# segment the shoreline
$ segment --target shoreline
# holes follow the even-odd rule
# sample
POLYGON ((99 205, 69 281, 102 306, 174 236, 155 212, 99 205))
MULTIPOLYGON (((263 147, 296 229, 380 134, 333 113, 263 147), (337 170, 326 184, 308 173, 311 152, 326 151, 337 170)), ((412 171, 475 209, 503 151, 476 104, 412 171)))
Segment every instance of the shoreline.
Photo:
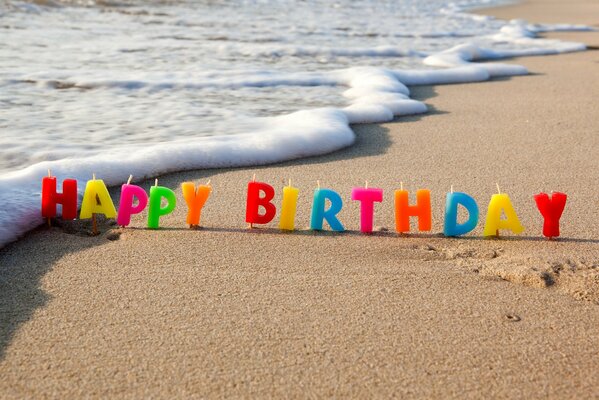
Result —
MULTIPOLYGON (((339 86, 347 86, 345 107, 309 109, 271 118, 266 126, 250 135, 245 135, 195 138, 184 145, 174 143, 149 145, 140 150, 125 153, 117 150, 107 158, 97 155, 84 158, 71 158, 34 164, 24 169, 12 172, 0 178, 0 188, 11 201, 0 214, 0 246, 15 240, 39 224, 37 194, 39 190, 39 180, 50 170, 56 175, 84 181, 96 172, 103 172, 102 177, 109 186, 119 187, 129 174, 146 179, 164 171, 185 170, 220 167, 253 167, 326 154, 350 146, 355 138, 352 126, 358 123, 381 123, 393 120, 393 115, 414 115, 426 113, 426 104, 407 97, 409 91, 406 85, 430 85, 487 81, 494 78, 527 74, 526 68, 513 64, 484 62, 485 60, 508 55, 536 55, 579 51, 585 47, 577 42, 554 42, 547 48, 537 42, 537 47, 526 51, 515 49, 506 52, 492 51, 465 44, 434 53, 422 60, 425 65, 446 67, 439 70, 396 70, 376 69, 356 70, 346 69, 324 72, 320 79, 329 80, 339 86), (153 155, 161 161, 159 168, 151 168, 149 174, 146 158, 153 155), (129 171, 123 176, 119 171, 129 171)), ((509 42, 530 41, 529 35, 533 35, 537 28, 533 26, 521 27, 510 26, 500 34, 509 42)), ((297 76, 290 79, 300 86, 308 84, 313 78, 297 76)), ((67 85, 76 86, 74 81, 67 85)), ((571 30, 577 27, 564 27, 571 30)))
MULTIPOLYGON (((210 178, 215 190, 201 216, 207 228, 195 231, 184 229, 184 204, 164 219, 165 226, 178 227, 157 232, 103 225, 103 235, 87 238, 78 225, 39 229, 0 251, 0 283, 0 372, 4 378, 0 390, 7 398, 49 394, 55 396, 181 397, 200 393, 208 397, 238 396, 417 397, 590 397, 598 392, 599 254, 594 238, 599 238, 595 161, 599 156, 594 107, 599 90, 598 53, 588 52, 505 60, 528 67, 532 75, 467 84, 411 87, 412 98, 426 102, 430 112, 383 124, 354 126, 356 144, 331 154, 258 167, 179 172, 159 177, 164 186, 175 188, 184 181, 204 182, 210 178), (482 231, 481 222, 472 237, 451 238, 391 235, 393 216, 390 196, 376 210, 376 224, 390 228, 390 233, 372 237, 351 233, 273 233, 277 223, 242 235, 245 186, 253 174, 276 188, 275 204, 280 205, 280 189, 290 176, 300 192, 296 227, 308 226, 311 190, 316 180, 346 195, 351 188, 366 181, 390 193, 400 179, 410 191, 426 187, 432 189, 433 233, 441 232, 444 196, 451 184, 478 199, 482 218, 496 182, 509 194, 526 229, 523 240, 475 240, 482 231), (534 192, 560 190, 570 195, 562 221, 562 241, 540 243, 525 238, 532 232, 541 232, 541 219, 532 199, 534 192)), ((496 12, 526 18, 548 0, 502 7, 496 12)), ((358 229, 359 206, 347 200, 340 217, 353 232, 358 229)), ((595 15, 579 5, 577 23, 595 15)), ((598 32, 576 33, 592 44, 597 42, 598 32)), ((137 216, 132 224, 144 226, 144 217, 137 216)))

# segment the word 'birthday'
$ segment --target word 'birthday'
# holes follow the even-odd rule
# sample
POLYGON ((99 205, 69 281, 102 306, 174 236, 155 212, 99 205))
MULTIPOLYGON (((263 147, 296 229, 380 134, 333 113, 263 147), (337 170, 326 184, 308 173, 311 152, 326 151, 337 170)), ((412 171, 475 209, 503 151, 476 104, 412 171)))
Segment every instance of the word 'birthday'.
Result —
MULTIPOLYGON (((93 219, 95 233, 95 216, 100 214, 108 218, 115 218, 118 225, 125 227, 131 223, 131 216, 147 209, 147 228, 159 229, 161 217, 173 212, 177 204, 177 197, 174 191, 166 187, 158 186, 158 179, 148 193, 141 187, 131 184, 131 176, 128 182, 122 185, 118 213, 103 180, 93 177, 86 185, 79 214, 79 219, 93 219)), ((444 227, 444 235, 453 237, 467 234, 475 229, 479 221, 479 206, 473 197, 465 193, 452 191, 446 195, 444 227), (458 211, 461 206, 467 212, 467 219, 463 222, 458 222, 458 211)), ((409 192, 402 188, 394 191, 395 228, 398 233, 410 232, 410 217, 418 217, 418 231, 430 231, 432 226, 431 193, 426 189, 416 190, 416 204, 409 203, 409 192)), ((62 193, 57 193, 57 179, 50 174, 42 179, 42 217, 48 219, 56 217, 58 203, 62 206, 61 219, 70 220, 76 218, 78 209, 77 180, 65 179, 62 183, 62 193)), ((343 232, 345 228, 337 216, 343 207, 343 200, 339 193, 331 189, 317 187, 314 192, 311 212, 310 229, 318 231, 323 229, 325 221, 332 231, 343 232)), ((500 231, 505 229, 519 235, 524 229, 507 193, 492 194, 487 210, 483 236, 498 236, 500 231)), ((247 185, 246 222, 252 227, 256 224, 268 224, 276 218, 277 208, 273 201, 276 190, 270 185, 253 179, 247 185)), ((560 192, 540 193, 533 197, 544 221, 542 234, 550 238, 560 237, 560 219, 566 204, 567 195, 560 192)), ((180 186, 188 210, 186 222, 190 227, 199 227, 202 211, 212 191, 210 183, 197 185, 192 182, 185 182, 180 186)), ((367 233, 373 232, 374 205, 383 201, 383 190, 379 188, 369 188, 367 184, 363 187, 352 188, 351 199, 360 203, 360 232, 367 233)), ((279 229, 289 231, 294 231, 299 189, 290 185, 284 187, 279 215, 279 229)))

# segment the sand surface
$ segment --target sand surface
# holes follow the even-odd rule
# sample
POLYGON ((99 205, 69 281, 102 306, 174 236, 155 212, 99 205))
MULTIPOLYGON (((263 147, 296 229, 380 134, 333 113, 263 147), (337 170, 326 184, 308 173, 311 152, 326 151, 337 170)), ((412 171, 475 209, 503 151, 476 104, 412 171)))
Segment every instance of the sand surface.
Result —
MULTIPOLYGON (((599 51, 573 54, 512 60, 527 66, 533 75, 484 83, 413 88, 413 96, 426 102, 431 113, 386 124, 356 126, 357 142, 353 147, 330 155, 261 168, 183 172, 159 178, 161 184, 175 189, 185 180, 212 181, 215 190, 203 213, 204 229, 190 231, 183 226, 185 207, 163 219, 163 232, 116 228, 104 223, 100 237, 87 237, 76 223, 39 230, 0 251, 0 398, 52 397, 311 397, 540 398, 597 398, 599 391, 599 153, 599 51), (482 240, 482 222, 473 235, 460 240, 440 237, 445 192, 451 187, 472 194, 480 203, 483 216, 497 182, 511 197, 527 232, 517 238, 482 240), (253 175, 280 188, 289 177, 301 189, 297 224, 304 230, 290 234, 279 234, 276 223, 248 232, 244 224, 245 184, 253 175), (428 188, 432 190, 434 227, 432 234, 400 237, 393 233, 392 192, 402 180, 407 189, 428 188), (350 231, 344 234, 307 232, 312 191, 317 181, 340 192, 347 201, 340 217, 350 231), (571 195, 562 219, 562 241, 541 239, 541 219, 531 197, 535 192, 561 190, 571 195), (375 209, 378 232, 367 237, 358 233, 358 206, 349 201, 350 189, 365 182, 385 189, 385 201, 375 209)), ((504 18, 520 17, 539 22, 596 23, 597 2, 545 0, 485 11, 504 18)), ((557 36, 599 45, 599 33, 558 34, 557 36)), ((132 223, 143 226, 143 216, 132 223)))

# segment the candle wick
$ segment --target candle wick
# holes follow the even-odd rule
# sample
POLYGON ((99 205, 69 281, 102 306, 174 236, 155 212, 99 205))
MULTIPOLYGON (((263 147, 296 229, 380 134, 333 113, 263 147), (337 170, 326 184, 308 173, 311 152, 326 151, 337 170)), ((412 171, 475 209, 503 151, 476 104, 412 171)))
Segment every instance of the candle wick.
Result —
POLYGON ((400 182, 400 190, 403 190, 403 182, 400 182))
POLYGON ((209 179, 206 184, 208 186, 210 186, 211 180, 212 179, 209 179))
POLYGON ((257 181, 256 180, 256 175, 254 172, 253 177, 253 182, 257 181))
POLYGON ((96 176, 94 172, 92 175, 94 181, 95 179, 96 181, 96 176))
POLYGON ((158 186, 158 180, 156 177, 155 181, 155 185, 153 186, 158 186))
POLYGON ((497 182, 496 185, 499 195, 500 193, 501 195, 501 191, 499 186, 497 182))
POLYGON ((365 187, 367 190, 368 186, 368 182, 366 179, 365 183, 365 187))
POLYGON ((454 192, 453 187, 453 185, 451 185, 451 188, 450 189, 452 194, 454 192))
POLYGON ((288 181, 288 186, 291 187, 291 184, 292 182, 290 177, 288 181))
POLYGON ((131 183, 133 176, 134 175, 129 175, 129 177, 127 183, 129 185, 131 183))
POLYGON ((317 186, 320 190, 320 182, 321 181, 317 180, 317 186))
POLYGON ((51 177, 51 171, 52 170, 48 169, 48 177, 51 177))

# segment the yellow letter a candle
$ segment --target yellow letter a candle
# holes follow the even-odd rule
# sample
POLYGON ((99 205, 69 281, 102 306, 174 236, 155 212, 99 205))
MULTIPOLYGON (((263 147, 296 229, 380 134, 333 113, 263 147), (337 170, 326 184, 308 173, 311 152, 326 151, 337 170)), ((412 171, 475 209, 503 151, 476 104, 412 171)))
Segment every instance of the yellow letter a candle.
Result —
POLYGON ((80 211, 80 219, 91 219, 93 214, 104 214, 106 218, 116 218, 116 211, 113 202, 103 181, 103 180, 95 178, 87 182, 80 211))
POLYGON ((493 195, 489 204, 483 236, 498 236, 498 231, 502 229, 511 230, 513 233, 518 234, 524 231, 524 227, 521 224, 518 218, 508 195, 504 193, 493 195), (506 219, 501 219, 502 211, 505 213, 506 219))

